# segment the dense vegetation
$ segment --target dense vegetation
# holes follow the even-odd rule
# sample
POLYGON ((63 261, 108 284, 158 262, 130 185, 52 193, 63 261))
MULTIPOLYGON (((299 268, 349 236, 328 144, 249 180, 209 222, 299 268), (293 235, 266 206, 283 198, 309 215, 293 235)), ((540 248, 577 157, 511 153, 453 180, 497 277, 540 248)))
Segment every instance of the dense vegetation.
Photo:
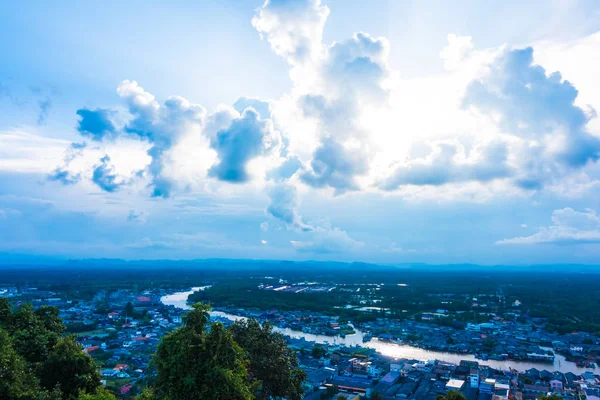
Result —
POLYGON ((484 322, 488 320, 478 312, 489 312, 527 314, 533 318, 542 318, 546 320, 548 329, 563 333, 585 331, 600 335, 600 293, 595 288, 600 271, 591 269, 573 270, 550 268, 466 267, 454 269, 424 266, 420 268, 402 268, 380 267, 368 271, 368 275, 363 271, 350 270, 343 273, 335 269, 318 269, 308 273, 302 270, 284 271, 271 275, 276 279, 285 279, 292 282, 317 281, 321 284, 336 286, 335 290, 325 293, 297 293, 259 289, 259 283, 270 282, 263 277, 272 271, 264 271, 261 276, 251 275, 242 272, 235 278, 221 277, 216 285, 204 291, 194 293, 189 300, 208 302, 217 306, 231 306, 244 308, 317 311, 355 321, 368 320, 380 316, 382 312, 367 313, 343 308, 346 304, 357 304, 358 299, 366 300, 367 304, 389 309, 392 317, 397 318, 419 317, 423 312, 431 312, 441 308, 456 314, 453 320, 443 319, 436 321, 440 323, 473 322, 484 322), (473 312, 474 298, 485 307, 473 312), (522 305, 518 307, 512 306, 517 299, 522 305))
MULTIPOLYGON (((440 300, 446 295, 448 302, 444 306, 449 312, 470 310, 472 297, 477 297, 492 306, 494 311, 526 313, 533 317, 547 318, 548 328, 562 333, 585 331, 600 334, 600 292, 595 288, 600 275, 600 268, 571 265, 519 267, 458 265, 438 266, 419 265, 383 266, 357 263, 353 264, 316 262, 225 260, 173 261, 147 261, 127 262, 119 260, 91 260, 69 262, 61 265, 41 265, 0 266, 0 284, 31 285, 56 292, 70 299, 90 299, 100 291, 110 291, 119 289, 180 288, 216 283, 213 288, 192 298, 193 301, 204 301, 220 307, 228 305, 247 308, 318 311, 354 320, 371 319, 377 315, 334 308, 355 302, 353 288, 376 284, 381 285, 377 293, 371 290, 372 298, 382 301, 378 306, 390 308, 393 317, 406 318, 440 308, 440 300), (293 293, 259 291, 258 286, 267 276, 292 282, 310 281, 347 287, 348 291, 297 294, 293 293), (500 294, 505 298, 503 303, 494 302, 494 296, 500 294), (516 309, 510 306, 517 299, 523 305, 516 309)), ((477 313, 466 313, 459 318, 465 322, 481 320, 477 313)))
POLYGON ((273 332, 270 325, 261 326, 257 321, 237 322, 228 329, 218 322, 209 325, 209 307, 198 302, 186 316, 183 326, 165 337, 159 345, 153 360, 157 373, 156 378, 152 386, 152 393, 147 393, 146 397, 164 400, 221 399, 239 400, 281 398, 297 400, 302 398, 302 383, 305 375, 298 367, 297 357, 287 346, 282 336, 273 332))
MULTIPOLYGON (((220 323, 209 324, 209 306, 197 303, 184 319, 184 325, 162 339, 153 358, 155 373, 147 390, 138 396, 138 400, 184 400, 188 399, 241 400, 283 398, 298 400, 302 398, 305 374, 298 366, 296 354, 288 348, 283 337, 272 331, 272 325, 266 324, 261 326, 256 320, 240 321, 227 328, 220 323)), ((63 337, 64 327, 56 308, 43 306, 35 310, 29 303, 13 311, 7 299, 0 299, 0 399, 37 400, 114 400, 115 396, 101 387, 100 376, 93 360, 71 336, 63 337)))
POLYGON ((62 337, 65 327, 60 319, 56 308, 44 306, 35 310, 27 303, 14 312, 6 298, 0 298, 0 399, 35 399, 44 400, 75 399, 82 393, 87 393, 94 397, 101 385, 100 378, 93 360, 83 352, 81 346, 71 337, 62 337))

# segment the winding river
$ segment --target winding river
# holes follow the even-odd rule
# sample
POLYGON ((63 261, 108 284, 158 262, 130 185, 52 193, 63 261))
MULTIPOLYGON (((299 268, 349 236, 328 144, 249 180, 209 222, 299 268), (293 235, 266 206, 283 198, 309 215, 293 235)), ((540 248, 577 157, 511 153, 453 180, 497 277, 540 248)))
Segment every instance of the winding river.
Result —
MULTIPOLYGON (((423 360, 439 360, 458 364, 462 360, 476 361, 497 369, 507 370, 511 368, 524 371, 530 368, 549 369, 565 373, 569 372, 581 374, 589 369, 577 367, 573 362, 566 361, 563 355, 555 354, 555 359, 552 367, 547 363, 541 363, 518 361, 505 361, 489 360, 483 361, 476 359, 472 354, 458 354, 426 350, 421 348, 380 341, 375 338, 363 344, 363 332, 355 328, 356 334, 348 335, 344 338, 313 334, 287 328, 274 327, 274 330, 286 336, 297 339, 303 338, 308 341, 322 344, 326 343, 350 346, 358 345, 363 347, 372 348, 384 355, 396 358, 423 360)), ((187 291, 178 292, 161 297, 161 302, 166 305, 171 305, 184 310, 191 309, 187 302, 188 296, 195 291, 206 289, 207 285, 203 287, 195 287, 187 291)), ((233 320, 246 318, 218 311, 211 311, 211 316, 227 318, 233 320)))

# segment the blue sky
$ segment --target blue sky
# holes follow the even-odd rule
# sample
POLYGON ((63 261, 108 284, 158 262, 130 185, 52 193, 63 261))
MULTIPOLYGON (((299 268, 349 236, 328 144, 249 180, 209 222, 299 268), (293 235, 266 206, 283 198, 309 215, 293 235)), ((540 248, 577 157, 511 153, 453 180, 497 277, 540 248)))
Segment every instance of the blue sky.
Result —
POLYGON ((0 214, 0 253, 64 257, 177 258, 231 257, 265 259, 309 259, 395 263, 407 262, 505 264, 563 263, 596 263, 600 254, 600 147, 599 96, 600 6, 596 1, 570 0, 489 3, 465 0, 450 9, 444 1, 376 1, 318 0, 127 2, 109 0, 100 4, 72 1, 55 4, 33 0, 7 2, 0 13, 0 214))

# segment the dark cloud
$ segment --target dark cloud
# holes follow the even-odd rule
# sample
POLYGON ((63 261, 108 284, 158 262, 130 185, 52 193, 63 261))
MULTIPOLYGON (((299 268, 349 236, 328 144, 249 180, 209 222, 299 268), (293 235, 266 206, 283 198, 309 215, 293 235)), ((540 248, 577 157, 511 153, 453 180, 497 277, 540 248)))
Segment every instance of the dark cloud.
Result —
POLYGON ((117 176, 115 173, 113 168, 109 165, 110 159, 107 155, 100 159, 101 163, 94 168, 92 179, 93 182, 97 185, 103 190, 109 192, 114 192, 120 188, 121 184, 117 182, 117 176))
POLYGON ((355 176, 364 174, 368 171, 369 163, 368 159, 363 149, 359 148, 353 149, 346 148, 332 138, 326 138, 317 149, 310 164, 311 170, 303 172, 300 176, 301 180, 312 187, 322 188, 328 186, 334 188, 336 193, 340 194, 350 190, 358 190, 358 185, 355 180, 355 176))
POLYGON ((96 141, 100 141, 107 137, 114 136, 117 132, 115 126, 111 120, 114 111, 106 109, 98 109, 92 110, 84 108, 77 110, 77 115, 81 118, 78 123, 77 129, 80 134, 96 141))
POLYGON ((436 144, 427 157, 420 159, 412 160, 407 164, 396 168, 390 177, 383 181, 380 187, 385 190, 393 190, 402 185, 423 185, 438 186, 450 183, 472 181, 486 182, 492 180, 511 176, 512 172, 507 163, 508 149, 506 145, 500 142, 481 146, 474 150, 479 153, 474 160, 456 160, 462 148, 455 142, 446 143, 442 142, 436 144))
POLYGON ((66 185, 71 185, 79 182, 81 178, 80 174, 73 174, 69 171, 63 167, 59 167, 54 170, 49 176, 48 174, 48 180, 53 181, 57 181, 62 183, 66 185))
POLYGON ((210 145, 218 154, 219 161, 209 169, 209 175, 223 181, 234 183, 242 183, 249 180, 249 175, 247 169, 247 164, 250 160, 263 154, 270 149, 279 146, 280 140, 273 130, 271 121, 260 119, 258 113, 252 108, 247 108, 240 117, 233 120, 228 128, 219 131, 210 139, 210 145))

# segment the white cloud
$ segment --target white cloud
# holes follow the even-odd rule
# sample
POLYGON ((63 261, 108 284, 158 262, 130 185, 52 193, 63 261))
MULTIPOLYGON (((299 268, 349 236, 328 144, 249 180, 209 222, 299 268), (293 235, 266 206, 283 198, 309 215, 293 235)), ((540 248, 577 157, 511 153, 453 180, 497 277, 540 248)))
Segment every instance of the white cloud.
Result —
POLYGON ((498 241, 497 244, 506 245, 521 245, 547 243, 569 244, 572 243, 591 243, 600 242, 600 218, 593 209, 587 209, 580 212, 570 208, 555 210, 552 215, 552 224, 547 227, 541 227, 538 232, 530 236, 518 237, 498 241))
POLYGON ((71 143, 66 140, 47 137, 40 135, 35 129, 27 128, 19 128, 0 132, 0 171, 5 171, 23 173, 50 173, 62 160, 64 152, 68 149, 71 143))
POLYGON ((364 246, 364 243, 354 240, 344 231, 336 227, 332 228, 328 227, 317 227, 308 234, 309 238, 308 240, 296 241, 291 241, 292 246, 299 252, 322 254, 332 253, 351 252, 355 251, 364 246))
POLYGON ((258 10, 257 14, 252 20, 252 24, 261 35, 266 34, 266 38, 276 54, 281 56, 293 65, 309 62, 318 56, 321 49, 321 43, 324 25, 329 13, 329 8, 322 5, 320 0, 300 0, 294 1, 272 0, 266 0, 262 7, 258 10))

